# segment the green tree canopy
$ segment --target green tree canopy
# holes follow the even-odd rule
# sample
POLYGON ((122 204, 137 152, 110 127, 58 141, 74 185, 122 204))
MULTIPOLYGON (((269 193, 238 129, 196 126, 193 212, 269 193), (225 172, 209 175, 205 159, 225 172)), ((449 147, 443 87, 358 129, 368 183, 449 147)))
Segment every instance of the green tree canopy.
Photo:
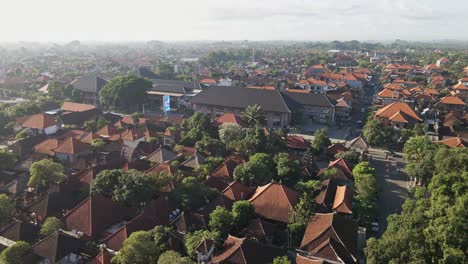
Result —
POLYGON ((215 139, 208 136, 204 136, 201 140, 196 142, 195 147, 200 153, 202 153, 207 156, 224 156, 225 150, 225 146, 219 139, 215 139))
POLYGON ((242 114, 242 117, 249 125, 254 126, 259 126, 263 124, 264 122, 264 113, 262 109, 259 105, 252 105, 245 108, 242 114))
POLYGON ((191 233, 189 233, 185 236, 184 241, 185 239, 185 247, 189 256, 194 259, 196 256, 196 249, 201 242, 206 239, 209 239, 215 241, 215 242, 221 238, 221 234, 219 232, 206 230, 198 230, 191 233))
POLYGON ((15 206, 14 204, 9 197, 5 194, 0 194, 0 225, 7 223, 13 215, 15 211, 15 206))
POLYGON ((1 170, 5 170, 12 169, 17 161, 17 159, 16 155, 12 152, 11 152, 6 148, 0 148, 0 168, 1 170))
POLYGON ((322 128, 317 131, 314 136, 314 140, 312 141, 311 148, 316 154, 320 154, 324 152, 326 148, 330 146, 331 144, 331 142, 328 135, 328 129, 324 128, 322 128))
POLYGON ((154 241, 153 237, 153 233, 150 231, 138 231, 134 232, 124 241, 123 246, 116 256, 112 257, 112 264, 139 264, 156 263, 162 251, 154 241))
POLYGON ((30 244, 26 242, 22 241, 17 241, 16 243, 9 247, 4 250, 0 255, 0 263, 5 264, 21 264, 26 263, 26 257, 28 253, 30 250, 30 244))
POLYGON ((28 186, 41 188, 46 189, 50 188, 52 185, 60 183, 65 180, 66 177, 64 173, 64 168, 60 163, 56 163, 49 159, 44 159, 33 163, 30 168, 30 178, 28 184, 28 186))
POLYGON ((198 208, 207 203, 218 195, 218 191, 210 188, 200 182, 197 178, 193 177, 185 177, 182 181, 175 189, 173 193, 175 200, 185 208, 192 209, 198 208))
POLYGON ((291 264, 291 262, 288 258, 287 256, 283 256, 281 257, 277 257, 273 260, 273 264, 291 264))
POLYGON ((271 156, 265 153, 258 153, 250 157, 249 161, 243 164, 236 167, 234 171, 234 178, 245 184, 254 185, 262 184, 266 182, 273 174, 274 164, 271 156))
POLYGON ((273 178, 276 180, 286 184, 294 185, 296 183, 300 180, 302 172, 301 164, 299 160, 290 159, 289 154, 287 153, 279 153, 274 156, 274 161, 276 165, 276 174, 273 178))
POLYGON ((236 141, 240 140, 244 138, 244 134, 240 125, 233 123, 224 123, 219 127, 218 131, 220 140, 227 146, 225 147, 229 147, 230 143, 236 141))
POLYGON ((209 226, 212 231, 216 231, 225 236, 229 233, 233 226, 234 222, 233 214, 223 207, 217 206, 215 210, 213 210, 210 214, 209 226))
POLYGON ((243 200, 239 200, 241 201, 237 201, 233 204, 232 211, 233 218, 237 228, 239 229, 248 225, 248 224, 256 215, 254 206, 249 201, 243 200))
POLYGON ((91 194, 99 194, 111 198, 115 201, 124 203, 125 205, 138 208, 143 206, 152 199, 156 192, 156 183, 154 178, 148 176, 141 172, 134 170, 125 171, 119 170, 104 170, 99 173, 92 182, 90 190, 91 194))
POLYGON ((196 263, 189 259, 191 258, 181 256, 178 252, 170 250, 161 254, 158 260, 157 264, 194 264, 196 263))
POLYGON ((47 217, 41 228, 39 233, 41 237, 45 237, 59 230, 63 225, 61 221, 58 218, 54 217, 47 217))
POLYGON ((151 81, 138 77, 134 75, 125 75, 116 77, 106 84, 100 92, 100 102, 105 106, 129 112, 134 111, 140 110, 142 105, 147 97, 146 90, 152 87, 151 81))

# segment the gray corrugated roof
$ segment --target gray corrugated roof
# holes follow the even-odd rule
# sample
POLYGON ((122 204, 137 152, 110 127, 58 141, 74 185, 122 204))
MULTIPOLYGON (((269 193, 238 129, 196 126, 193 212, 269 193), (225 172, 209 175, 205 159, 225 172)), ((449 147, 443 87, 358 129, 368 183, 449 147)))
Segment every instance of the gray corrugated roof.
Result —
POLYGON ((291 104, 308 105, 313 106, 332 107, 333 105, 325 94, 302 93, 294 92, 289 92, 285 91, 280 93, 282 94, 282 95, 289 107, 291 104))
POLYGON ((162 85, 158 85, 156 86, 151 88, 150 90, 152 91, 165 92, 170 93, 174 93, 185 94, 186 92, 185 88, 182 86, 163 85, 162 85))
POLYGON ((265 111, 278 112, 291 112, 280 94, 277 90, 267 90, 246 88, 228 87, 215 86, 207 88, 192 98, 191 102, 194 104, 205 104, 225 107, 242 108, 257 104, 265 111))
POLYGON ((153 79, 152 81, 155 85, 160 86, 179 86, 191 89, 194 89, 194 84, 193 82, 189 82, 178 80, 169 80, 157 79, 153 79))
POLYGON ((83 92, 86 92, 97 93, 102 89, 105 84, 107 84, 107 81, 96 75, 87 75, 76 79, 69 84, 71 84, 77 89, 83 92))

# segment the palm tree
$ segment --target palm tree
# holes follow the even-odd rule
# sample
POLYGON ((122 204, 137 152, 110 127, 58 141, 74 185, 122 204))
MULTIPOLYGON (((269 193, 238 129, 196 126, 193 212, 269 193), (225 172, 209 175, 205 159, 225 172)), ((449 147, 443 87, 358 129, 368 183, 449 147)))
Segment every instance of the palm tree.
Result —
POLYGON ((264 121, 264 113, 260 106, 255 104, 256 105, 251 106, 247 106, 244 110, 242 114, 243 119, 251 126, 256 125, 256 126, 261 125, 264 121))

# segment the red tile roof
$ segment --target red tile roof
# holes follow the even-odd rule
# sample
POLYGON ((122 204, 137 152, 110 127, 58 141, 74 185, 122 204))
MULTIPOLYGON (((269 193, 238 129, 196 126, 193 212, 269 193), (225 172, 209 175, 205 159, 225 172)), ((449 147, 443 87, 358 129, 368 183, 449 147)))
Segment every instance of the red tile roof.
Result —
POLYGON ((62 142, 55 150, 54 148, 54 152, 59 153, 69 154, 72 155, 91 150, 89 145, 82 142, 71 137, 62 142))
POLYGON ((352 220, 347 219, 339 214, 330 213, 328 214, 314 214, 310 219, 307 225, 301 245, 300 249, 310 253, 312 256, 322 258, 333 261, 343 261, 343 263, 357 263, 357 224, 352 220))
POLYGON ((462 139, 458 137, 452 137, 450 138, 444 139, 439 141, 435 141, 435 143, 443 144, 447 146, 452 148, 459 147, 463 148, 466 147, 462 139))
POLYGON ((243 127, 246 127, 247 125, 239 116, 235 114, 230 112, 226 112, 217 118, 212 122, 213 126, 218 127, 226 123, 232 123, 237 124, 243 127))
POLYGON ((74 229, 83 232, 84 238, 94 238, 108 227, 113 224, 126 219, 135 217, 136 213, 134 209, 125 207, 107 198, 97 195, 89 197, 66 214, 63 218, 65 225, 68 230, 72 230, 74 229))
POLYGON ((338 186, 336 190, 335 197, 332 209, 337 211, 338 212, 346 214, 352 214, 352 202, 353 192, 351 188, 352 187, 344 186, 338 186))
POLYGON ((95 132, 91 132, 83 136, 80 140, 81 141, 84 143, 91 144, 93 140, 98 139, 103 139, 103 137, 102 137, 96 133, 95 132))
POLYGON ((215 79, 203 79, 199 81, 201 82, 199 83, 204 84, 215 84, 217 83, 215 79))
POLYGON ((287 137, 287 147, 289 148, 303 150, 307 150, 309 146, 309 144, 303 137, 299 136, 292 136, 292 135, 287 137))
POLYGON ((444 97, 437 103, 440 104, 457 105, 465 105, 465 103, 459 98, 455 96, 452 96, 448 95, 444 97))
POLYGON ((456 90, 468 90, 468 87, 462 83, 459 83, 455 85, 452 87, 456 90))
POLYGON ((407 104, 403 102, 397 102, 390 104, 380 109, 376 112, 375 116, 381 118, 389 118, 393 116, 398 112, 404 113, 407 117, 411 118, 417 121, 422 121, 422 120, 414 110, 407 104))
POLYGON ((233 181, 235 182, 230 183, 228 187, 222 191, 222 195, 233 201, 244 200, 246 200, 252 194, 254 190, 251 188, 237 181, 233 181))
POLYGON ((254 240, 245 238, 239 238, 229 235, 222 247, 221 252, 216 255, 213 259, 213 263, 217 264, 220 263, 236 263, 240 264, 257 263, 272 263, 274 258, 285 255, 285 251, 280 248, 260 243, 254 240))
POLYGON ((44 129, 58 124, 53 118, 48 115, 44 114, 36 114, 30 116, 18 118, 17 117, 16 122, 17 124, 22 126, 23 127, 37 129, 44 129))
POLYGON ((76 112, 82 112, 96 109, 96 107, 94 105, 84 104, 69 102, 64 102, 61 107, 61 109, 65 111, 76 112))
POLYGON ((249 200, 254 206, 257 214, 265 218, 285 223, 289 223, 289 218, 292 213, 294 207, 297 203, 299 199, 299 194, 293 190, 281 184, 272 182, 266 185, 258 187, 254 194, 249 200))
POLYGON ((46 154, 50 156, 54 156, 55 154, 55 152, 53 150, 58 147, 61 142, 61 140, 57 139, 47 139, 43 141, 35 146, 34 147, 34 151, 38 153, 46 154))

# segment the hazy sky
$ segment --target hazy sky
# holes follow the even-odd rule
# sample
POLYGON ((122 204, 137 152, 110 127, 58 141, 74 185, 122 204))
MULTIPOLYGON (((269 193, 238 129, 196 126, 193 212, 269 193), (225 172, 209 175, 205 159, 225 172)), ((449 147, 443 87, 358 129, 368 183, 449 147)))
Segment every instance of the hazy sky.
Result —
POLYGON ((0 41, 35 40, 43 41, 96 40, 104 41, 139 40, 332 40, 392 40, 397 38, 411 40, 446 39, 468 39, 468 0, 73 0, 0 0, 0 41))

